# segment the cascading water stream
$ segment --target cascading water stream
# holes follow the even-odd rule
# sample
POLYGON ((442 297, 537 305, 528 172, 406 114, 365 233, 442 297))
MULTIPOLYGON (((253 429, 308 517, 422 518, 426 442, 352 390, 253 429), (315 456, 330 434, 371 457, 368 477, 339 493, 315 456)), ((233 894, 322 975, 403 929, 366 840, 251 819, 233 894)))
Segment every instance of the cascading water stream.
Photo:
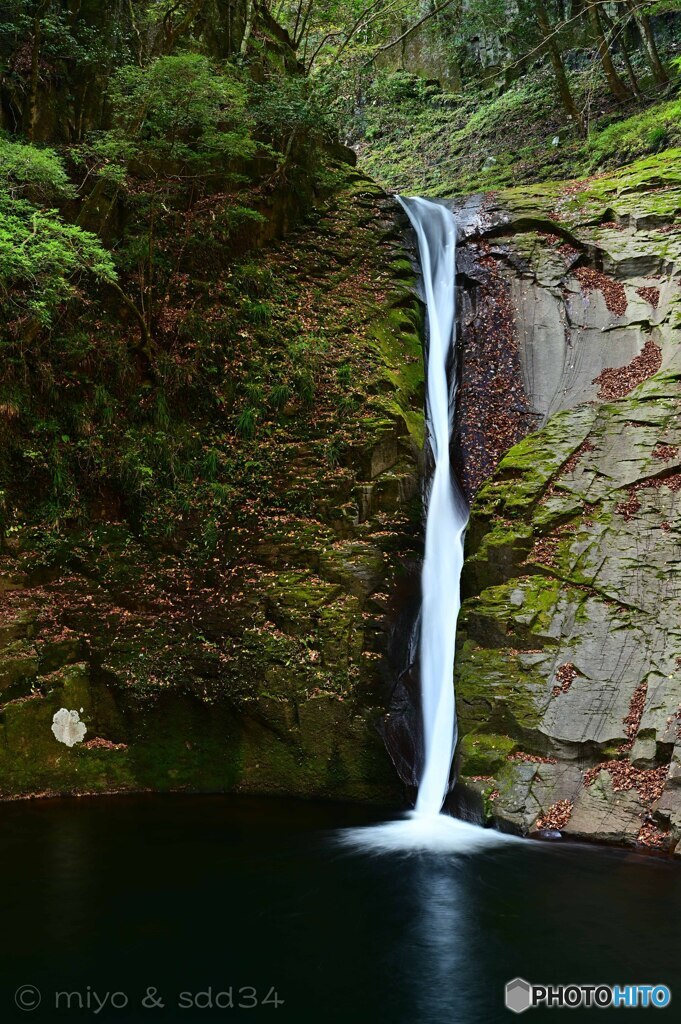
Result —
POLYGON ((465 499, 451 473, 449 449, 456 397, 455 346, 455 273, 456 221, 447 206, 420 198, 400 199, 417 235, 428 319, 426 419, 429 443, 433 454, 434 466, 427 506, 424 564, 422 574, 422 601, 420 625, 420 667, 424 752, 424 762, 416 804, 416 813, 426 815, 438 815, 446 796, 457 735, 453 673, 455 650, 456 622, 460 606, 460 578, 462 569, 464 536, 468 516, 465 499))
POLYGON ((424 746, 424 759, 415 810, 402 819, 366 828, 344 830, 338 838, 341 845, 381 853, 424 851, 468 854, 479 849, 522 841, 439 813, 447 794, 457 734, 453 672, 464 537, 468 514, 466 501, 451 471, 449 450, 456 398, 455 331, 455 267, 456 221, 445 205, 419 198, 400 199, 417 235, 428 318, 426 426, 434 463, 427 504, 425 554, 422 576, 422 600, 420 620, 420 668, 424 746))

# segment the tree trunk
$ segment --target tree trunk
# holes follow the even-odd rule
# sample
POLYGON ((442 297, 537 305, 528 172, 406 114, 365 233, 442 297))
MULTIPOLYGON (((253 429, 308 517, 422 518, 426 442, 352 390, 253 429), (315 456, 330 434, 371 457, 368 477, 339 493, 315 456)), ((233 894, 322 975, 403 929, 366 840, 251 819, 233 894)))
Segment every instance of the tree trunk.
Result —
MULTIPOLYGON (((620 51, 627 75, 634 95, 637 99, 641 99, 642 93, 634 70, 630 59, 626 35, 626 26, 623 26, 619 33, 619 43, 620 51)), ((608 32, 611 40, 617 37, 617 26, 603 9, 602 17, 608 32)))
POLYGON ((38 114, 38 98, 40 59, 42 44, 42 19, 50 4, 50 0, 43 0, 36 9, 33 19, 33 32, 28 100, 25 122, 25 130, 30 141, 34 140, 38 114))
POLYGON ((102 282, 112 289, 126 306, 131 311, 137 322, 140 329, 140 343, 134 350, 141 353, 146 360, 150 362, 153 344, 152 338, 144 315, 133 301, 114 279, 106 279, 102 282))
POLYGON ((624 39, 622 39, 621 46, 621 51, 627 74, 633 93, 637 99, 641 99, 642 93, 628 53, 624 39))
POLYGON ((248 0, 246 18, 246 22, 242 39, 240 46, 240 54, 243 58, 246 55, 255 19, 255 7, 254 0, 248 0))
POLYGON ((175 26, 172 21, 172 16, 180 6, 180 0, 177 1, 164 16, 162 27, 162 35, 161 52, 168 54, 172 52, 178 39, 190 30, 195 20, 202 11, 207 0, 194 0, 185 14, 175 26))
POLYGON ((633 92, 637 99, 641 99, 641 90, 636 77, 636 73, 632 67, 632 63, 629 57, 629 52, 627 49, 627 44, 623 38, 622 43, 622 59, 624 60, 627 71, 627 76, 633 92))
POLYGON ((669 81, 669 75, 660 58, 652 26, 648 17, 637 8, 633 0, 627 0, 627 7, 632 13, 640 34, 644 49, 655 80, 659 85, 667 85, 669 81))
POLYGON ((562 59, 543 0, 535 0, 535 7, 538 24, 550 56, 561 101, 566 112, 575 124, 580 135, 585 136, 585 127, 582 115, 576 104, 572 95, 562 59))
POLYGON ((631 98, 631 94, 619 76, 613 63, 609 47, 604 34, 598 7, 593 3, 589 2, 587 7, 590 24, 597 43, 599 56, 610 91, 616 99, 623 102, 631 98))

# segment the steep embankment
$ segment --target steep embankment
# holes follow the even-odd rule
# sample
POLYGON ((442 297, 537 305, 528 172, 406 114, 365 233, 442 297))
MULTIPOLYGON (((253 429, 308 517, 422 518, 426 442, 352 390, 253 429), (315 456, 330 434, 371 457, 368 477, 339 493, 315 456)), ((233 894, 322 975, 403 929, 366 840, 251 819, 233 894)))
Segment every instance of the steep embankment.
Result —
MULTIPOLYGON (((224 292, 215 282, 201 311, 202 364, 207 399, 179 424, 187 445, 177 445, 176 410, 147 426, 134 420, 120 424, 150 458, 149 429, 163 453, 148 471, 145 521, 129 516, 131 495, 102 488, 83 527, 69 518, 51 536, 17 517, 5 537, 0 579, 3 619, 0 642, 0 795, 141 788, 209 788, 377 799, 395 795, 397 785, 375 727, 391 674, 389 648, 420 540, 419 468, 423 394, 418 305, 410 289, 412 271, 403 254, 396 204, 359 173, 339 166, 330 195, 288 239, 231 268, 224 292), (51 717, 61 707, 78 711, 87 728, 84 744, 68 748, 54 738, 51 717), (253 432, 224 414, 235 406, 254 410, 253 432), (174 460, 174 485, 161 473, 167 459, 174 460)), ((88 446, 88 417, 81 408, 81 425, 60 443, 88 446)), ((80 386, 86 396, 91 388, 85 375, 80 386)), ((109 444, 118 444, 114 420, 109 444)))
POLYGON ((463 313, 464 403, 460 442, 463 475, 471 491, 481 484, 472 508, 456 671, 461 729, 460 767, 465 787, 479 794, 481 812, 512 830, 559 829, 569 836, 670 848, 681 833, 679 716, 681 711, 680 544, 679 490, 681 478, 681 292, 681 153, 672 151, 613 174, 564 185, 543 185, 487 195, 482 206, 482 227, 460 253, 466 289, 463 313), (491 478, 483 481, 508 445, 535 429, 502 458, 491 478))
POLYGON ((43 24, 10 19, 0 29, 0 50, 10 70, 0 84, 0 117, 11 134, 0 145, 0 195, 5 232, 0 292, 3 357, 0 380, 0 796, 136 789, 221 789, 369 799, 393 797, 398 787, 375 726, 392 676, 391 651, 403 607, 412 601, 421 517, 419 492, 423 394, 420 323, 398 204, 352 168, 312 96, 290 38, 258 3, 211 1, 186 6, 54 4, 43 24), (57 711, 73 728, 51 728, 57 711))

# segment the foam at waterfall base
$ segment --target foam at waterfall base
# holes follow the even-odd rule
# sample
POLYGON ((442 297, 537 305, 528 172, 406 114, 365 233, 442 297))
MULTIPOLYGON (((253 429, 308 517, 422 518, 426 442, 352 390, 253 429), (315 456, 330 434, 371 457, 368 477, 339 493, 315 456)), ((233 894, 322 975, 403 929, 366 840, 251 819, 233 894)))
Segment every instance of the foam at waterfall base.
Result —
POLYGON ((466 854, 507 844, 521 842, 520 838, 468 823, 445 814, 421 814, 410 811, 404 818, 376 825, 344 830, 337 835, 340 845, 371 853, 418 853, 425 852, 466 854))

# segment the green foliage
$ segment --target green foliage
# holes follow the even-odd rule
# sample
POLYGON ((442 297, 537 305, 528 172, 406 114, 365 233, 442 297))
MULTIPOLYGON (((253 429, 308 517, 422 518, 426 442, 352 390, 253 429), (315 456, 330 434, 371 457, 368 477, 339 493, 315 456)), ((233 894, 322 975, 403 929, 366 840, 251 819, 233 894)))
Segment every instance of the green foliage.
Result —
POLYGON ((271 271, 256 261, 246 261, 233 270, 232 275, 234 286, 240 291, 256 297, 264 297, 270 294, 274 283, 271 271))
POLYGON ((264 395, 263 388, 260 382, 256 381, 250 380, 245 383, 243 390, 252 408, 261 408, 264 401, 264 395))
POLYGON ((351 367, 349 363, 345 363, 339 367, 336 375, 338 384, 343 387, 349 386, 351 382, 351 367))
POLYGON ((251 117, 247 109, 247 91, 234 67, 228 64, 216 69, 207 58, 197 53, 159 57, 146 67, 127 66, 118 71, 110 87, 110 99, 114 113, 112 128, 101 136, 94 149, 104 161, 135 167, 144 176, 156 177, 172 173, 201 174, 219 166, 217 162, 241 160, 253 156, 256 146, 250 134, 251 117))
POLYGON ((519 82, 500 95, 498 90, 477 89, 457 96, 434 87, 425 89, 415 76, 400 72, 377 75, 371 103, 363 111, 363 132, 369 143, 363 161, 365 168, 382 182, 408 193, 446 195, 459 192, 483 190, 505 184, 512 184, 520 164, 560 160, 565 152, 551 147, 551 136, 544 125, 551 120, 555 103, 547 73, 538 73, 532 82, 519 82), (490 156, 495 162, 491 173, 484 165, 490 156), (398 102, 391 99, 395 94, 403 98, 398 102), (397 77, 397 85, 393 88, 390 80, 397 77))
POLYGON ((572 74, 573 90, 579 101, 606 112, 591 119, 588 138, 580 139, 574 129, 563 125, 549 67, 543 67, 501 91, 471 86, 465 93, 454 95, 403 71, 377 73, 369 90, 370 101, 355 121, 353 131, 362 133, 367 142, 362 155, 363 167, 385 185, 402 192, 439 196, 482 191, 534 181, 564 179, 591 173, 600 166, 614 166, 679 143, 679 100, 660 101, 624 119, 621 111, 608 110, 605 79, 591 67, 572 74))
POLYGON ((325 456, 330 466, 337 467, 341 462, 346 445, 342 439, 337 437, 333 437, 325 444, 325 456))
POLYGON ((206 477, 210 481, 214 481, 217 475, 219 464, 219 452, 214 448, 210 448, 205 454, 203 464, 203 471, 206 477))
POLYGON ((116 276, 112 258, 94 235, 64 221, 57 211, 36 206, 23 195, 51 198, 73 194, 62 164, 55 152, 3 139, 0 143, 0 301, 6 321, 17 321, 29 316, 44 325, 50 323, 57 307, 75 293, 78 278, 86 273, 113 282, 116 276))
POLYGON ((260 132, 264 132, 280 150, 284 148, 286 140, 294 133, 330 139, 335 138, 336 128, 327 106, 323 104, 308 79, 278 76, 261 83, 253 83, 250 89, 252 115, 260 132))
POLYGON ((53 150, 30 145, 0 137, 0 181, 5 189, 13 195, 19 194, 30 197, 36 201, 54 201, 59 198, 72 198, 76 192, 69 181, 63 162, 53 150))
POLYGON ((271 319, 272 313, 271 306, 266 301, 261 301, 247 300, 244 304, 243 310, 246 317, 252 324, 260 325, 267 324, 271 319))
POLYGON ((289 401, 291 397, 291 390, 288 384, 284 382, 279 382, 272 387, 269 398, 269 403, 273 409, 278 410, 282 409, 289 401))
POLYGON ((257 421, 257 410, 251 407, 245 407, 237 416, 235 426, 235 433, 240 437, 244 439, 251 439, 255 436, 257 421))
POLYGON ((681 144, 681 100, 675 100, 657 105, 639 114, 613 124, 594 134, 589 143, 589 147, 593 166, 613 166, 659 150, 681 144))
POLYGON ((303 371, 297 374, 295 383, 297 391, 303 402, 307 405, 311 405, 314 400, 315 390, 314 378, 311 372, 307 371, 303 371))
POLYGON ((355 398, 352 394, 343 394, 338 398, 337 407, 339 418, 344 418, 353 414, 357 408, 357 402, 355 398))
POLYGON ((261 222, 262 214, 241 202, 239 195, 223 193, 240 182, 242 165, 261 148, 252 137, 253 121, 247 106, 248 94, 239 69, 233 64, 214 65, 207 57, 193 52, 159 57, 144 67, 125 66, 116 73, 109 90, 113 111, 112 127, 94 140, 93 149, 101 176, 127 194, 127 204, 133 216, 129 218, 124 244, 119 251, 120 266, 137 281, 138 303, 150 335, 154 334, 170 279, 183 259, 219 274, 228 242, 248 221, 261 222), (189 230, 194 207, 216 191, 220 196, 200 232, 189 230))

